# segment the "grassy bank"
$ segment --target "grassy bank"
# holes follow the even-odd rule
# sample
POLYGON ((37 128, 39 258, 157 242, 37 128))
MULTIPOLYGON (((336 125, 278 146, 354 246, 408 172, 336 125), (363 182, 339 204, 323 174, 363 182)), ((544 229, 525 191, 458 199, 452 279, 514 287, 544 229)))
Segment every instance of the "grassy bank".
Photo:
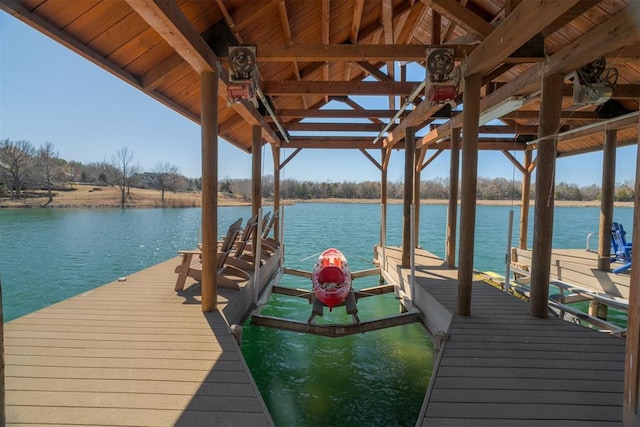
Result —
MULTIPOLYGON (((120 190, 115 187, 98 187, 90 185, 74 184, 72 191, 61 191, 55 192, 53 201, 47 205, 47 197, 28 197, 17 201, 6 198, 0 199, 0 208, 35 208, 39 207, 58 208, 99 208, 120 207, 120 190)), ((164 203, 158 190, 132 188, 125 206, 134 208, 151 207, 200 207, 202 203, 202 196, 200 192, 165 192, 164 203)), ((288 199, 283 203, 359 203, 378 204, 379 200, 371 199, 288 199)), ((219 206, 251 206, 250 201, 246 201, 241 198, 235 198, 219 193, 218 198, 219 206)), ((478 200, 477 205, 511 206, 518 207, 521 200, 478 200)), ((555 200, 555 206, 589 206, 596 207, 600 206, 600 201, 561 201, 555 200)), ((421 205, 434 204, 448 204, 447 200, 422 200, 421 205)), ((633 202, 616 202, 615 207, 633 207, 633 202)), ((402 199, 389 199, 388 204, 402 204, 402 199)))

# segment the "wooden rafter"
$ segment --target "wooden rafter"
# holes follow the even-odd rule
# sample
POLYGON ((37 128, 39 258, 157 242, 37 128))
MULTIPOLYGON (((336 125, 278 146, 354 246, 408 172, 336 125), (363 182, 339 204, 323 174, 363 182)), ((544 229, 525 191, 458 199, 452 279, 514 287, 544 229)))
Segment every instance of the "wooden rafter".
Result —
MULTIPOLYGON (((457 24, 454 20, 449 20, 449 22, 446 28, 445 29, 444 34, 442 38, 442 42, 445 43, 449 41, 453 36, 457 24)), ((469 0, 461 0, 460 3, 461 6, 465 7, 468 1, 469 0)))
POLYGON ((456 24, 475 36, 480 40, 482 40, 488 36, 494 29, 492 25, 483 18, 478 15, 455 0, 430 0, 432 9, 438 13, 445 16, 451 21, 455 22, 456 24))
MULTIPOLYGON (((345 97, 343 101, 354 110, 356 111, 363 112, 367 112, 368 110, 363 107, 352 99, 348 97, 345 97)), ((371 122, 378 125, 384 123, 378 118, 368 116, 370 117, 367 117, 371 122)))
POLYGON ((273 9, 279 2, 279 0, 267 0, 269 1, 250 2, 247 7, 243 7, 234 12, 232 19, 235 24, 235 31, 239 32, 247 28, 252 25, 254 25, 262 19, 268 19, 273 13, 273 9))
POLYGON ((234 35, 236 39, 239 43, 243 43, 239 30, 235 27, 235 23, 224 4, 223 0, 215 0, 222 13, 229 28, 234 35))
MULTIPOLYGON (((224 68, 220 67, 215 54, 194 28, 175 3, 155 1, 151 2, 143 0, 127 0, 128 4, 155 30, 159 33, 172 48, 199 73, 212 71, 218 73, 221 82, 218 86, 219 91, 218 96, 226 97, 228 74, 224 68)), ((245 120, 253 125, 262 125, 262 117, 251 104, 244 102, 234 104, 233 107, 245 120)), ((264 137, 275 144, 280 141, 270 127, 263 126, 264 137)))
POLYGON ((561 15, 579 0, 565 0, 561 2, 554 0, 544 0, 539 2, 523 2, 501 22, 499 26, 487 36, 477 49, 470 53, 465 65, 465 75, 486 74, 503 61, 516 50, 545 28, 551 22, 561 15))
POLYGON ((353 44, 357 43, 359 34, 364 4, 364 0, 355 0, 354 8, 354 12, 352 22, 350 34, 350 39, 353 44))
POLYGON ((360 149, 361 152, 380 170, 382 170, 382 165, 370 154, 364 149, 360 149))
MULTIPOLYGON (((640 2, 626 8, 589 32, 566 46, 548 59, 544 69, 545 73, 567 73, 592 60, 612 50, 618 49, 629 43, 640 43, 640 36, 634 22, 634 17, 640 13, 640 2)), ((485 110, 497 104, 510 96, 528 94, 540 88, 540 77, 543 71, 535 66, 490 94, 481 101, 481 109, 485 110)), ((451 121, 433 130, 423 138, 423 144, 427 144, 444 137, 448 136, 452 128, 460 127, 462 122, 462 115, 458 115, 451 121)), ((597 120, 597 112, 561 112, 561 119, 590 120, 597 120)), ((521 119, 519 118, 537 118, 539 113, 535 111, 520 111, 507 114, 502 118, 521 119)))
POLYGON ((419 26, 425 18, 429 10, 426 4, 422 2, 418 2, 413 5, 409 11, 403 26, 396 40, 396 44, 410 44, 414 37, 419 26))
MULTIPOLYGON (((294 43, 290 27, 286 5, 285 0, 281 0, 278 5, 278 9, 282 28, 285 36, 285 39, 288 45, 293 45, 294 43)), ((292 66, 296 80, 302 80, 300 70, 297 61, 292 61, 292 66)), ((308 107, 306 99, 303 95, 301 98, 305 108, 309 108, 308 107)))
POLYGON ((368 62, 362 61, 357 61, 356 64, 361 68, 368 74, 380 81, 392 81, 393 79, 388 75, 383 72, 375 65, 368 62))
MULTIPOLYGON (((393 7, 392 0, 382 0, 382 10, 381 15, 384 38, 384 43, 387 45, 393 45, 394 42, 393 37, 393 7)), ((393 60, 386 61, 387 73, 392 80, 395 80, 395 64, 393 60)), ((392 94, 389 98, 389 109, 395 109, 395 98, 392 94)))
MULTIPOLYGON (((321 43, 328 45, 330 37, 330 0, 321 0, 321 43)), ((329 67, 330 65, 328 61, 323 68, 323 81, 329 81, 329 67)), ((328 98, 329 97, 325 96, 325 103, 328 103, 328 98)))

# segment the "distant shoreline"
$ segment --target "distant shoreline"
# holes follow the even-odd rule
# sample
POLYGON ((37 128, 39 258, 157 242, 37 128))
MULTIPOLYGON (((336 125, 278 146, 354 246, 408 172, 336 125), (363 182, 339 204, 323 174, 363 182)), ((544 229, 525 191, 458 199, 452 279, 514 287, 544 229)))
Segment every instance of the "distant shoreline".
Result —
MULTIPOLYGON (((120 208, 120 191, 114 187, 98 187, 81 184, 76 184, 73 191, 55 192, 54 201, 47 205, 47 197, 34 197, 18 200, 0 199, 0 208, 120 208)), ((201 192, 188 192, 180 193, 166 192, 164 204, 161 198, 161 192, 154 190, 131 188, 131 197, 127 199, 126 208, 162 208, 202 207, 201 192)), ((281 200, 281 204, 287 205, 299 203, 332 203, 355 204, 380 204, 380 200, 372 199, 351 199, 328 198, 324 199, 287 199, 281 200)), ((251 202, 219 193, 218 200, 218 206, 251 206, 251 202)), ((555 206, 562 207, 600 207, 600 201, 563 201, 555 200, 555 206)), ((491 206, 520 206, 520 199, 512 200, 478 200, 476 205, 491 206)), ((426 199, 421 201, 421 205, 448 205, 448 199, 426 199)), ((634 207, 634 202, 615 202, 614 207, 634 207)), ((402 204, 402 199, 389 199, 387 204, 402 204)), ((263 205, 272 205, 273 201, 263 201, 263 205)), ((531 206, 536 205, 532 199, 531 206)))

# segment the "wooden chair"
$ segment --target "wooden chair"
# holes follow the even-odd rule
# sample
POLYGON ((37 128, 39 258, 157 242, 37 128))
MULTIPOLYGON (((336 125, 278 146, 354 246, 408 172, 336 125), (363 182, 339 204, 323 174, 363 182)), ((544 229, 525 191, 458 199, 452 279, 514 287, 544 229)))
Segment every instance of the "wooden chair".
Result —
MULTIPOLYGON (((180 265, 176 267, 175 271, 178 275, 175 287, 176 292, 184 289, 185 282, 187 277, 191 277, 199 282, 202 278, 201 249, 195 249, 193 250, 179 250, 182 257, 182 261, 180 265), (198 257, 193 256, 198 255, 198 257)), ((217 263, 216 270, 219 275, 225 270, 227 260, 234 247, 234 244, 241 228, 242 218, 240 218, 230 225, 226 234, 223 240, 217 249, 217 263)))

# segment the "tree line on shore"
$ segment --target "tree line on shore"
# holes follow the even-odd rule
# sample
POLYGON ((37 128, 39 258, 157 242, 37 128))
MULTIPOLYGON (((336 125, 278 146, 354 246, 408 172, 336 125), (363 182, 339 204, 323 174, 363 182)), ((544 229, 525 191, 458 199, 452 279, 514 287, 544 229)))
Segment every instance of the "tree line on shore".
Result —
MULTIPOLYGON (((99 185, 113 185, 120 190, 122 207, 124 206, 131 188, 155 189, 161 192, 163 202, 165 192, 201 191, 201 179, 182 176, 177 165, 165 162, 157 163, 151 171, 145 172, 134 159, 133 151, 125 147, 118 149, 111 159, 85 164, 75 161, 68 161, 60 158, 51 142, 35 148, 29 141, 0 140, 0 197, 20 198, 36 190, 45 190, 51 203, 54 191, 65 191, 73 188, 64 184, 78 182, 99 185)), ((381 183, 377 181, 351 182, 317 182, 292 179, 285 179, 280 182, 280 196, 284 199, 380 199, 381 183)), ((488 178, 478 177, 477 198, 483 200, 519 200, 522 195, 522 183, 504 178, 488 178)), ((600 187, 594 184, 581 187, 575 184, 561 182, 555 185, 555 196, 556 200, 579 201, 591 201, 600 199, 600 187)), ((228 196, 249 201, 252 193, 251 179, 243 178, 235 179, 225 178, 219 181, 219 191, 228 196)), ((437 178, 420 182, 420 199, 447 199, 450 187, 448 178, 437 178)), ((633 201, 636 190, 633 181, 616 184, 615 201, 633 201)), ((389 182, 387 186, 388 199, 403 199, 403 182, 389 182)), ((265 176, 262 180, 262 197, 272 198, 274 191, 274 176, 265 176)))

